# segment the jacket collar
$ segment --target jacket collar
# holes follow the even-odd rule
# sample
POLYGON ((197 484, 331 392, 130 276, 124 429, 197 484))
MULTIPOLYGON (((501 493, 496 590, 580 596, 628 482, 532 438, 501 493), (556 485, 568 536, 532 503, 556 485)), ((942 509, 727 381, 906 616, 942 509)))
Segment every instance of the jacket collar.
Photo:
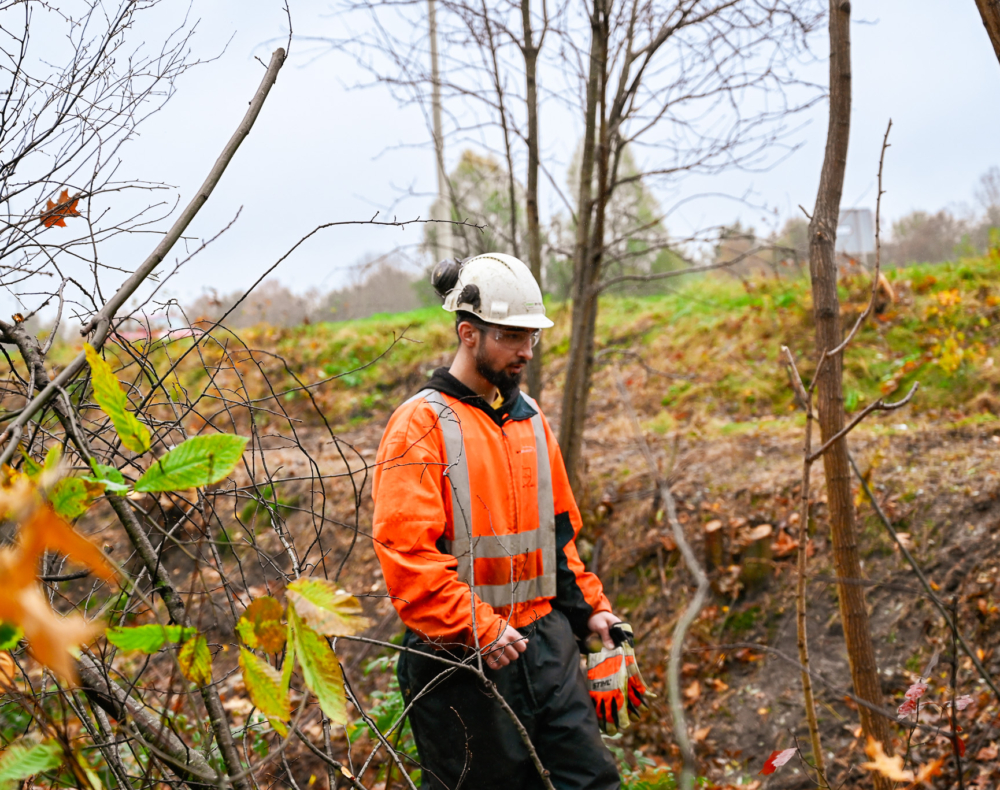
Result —
POLYGON ((510 420, 517 421, 529 419, 538 413, 521 394, 519 389, 515 388, 507 394, 499 409, 495 409, 480 396, 452 375, 445 366, 435 370, 433 375, 422 389, 430 388, 446 394, 482 411, 499 426, 510 420))

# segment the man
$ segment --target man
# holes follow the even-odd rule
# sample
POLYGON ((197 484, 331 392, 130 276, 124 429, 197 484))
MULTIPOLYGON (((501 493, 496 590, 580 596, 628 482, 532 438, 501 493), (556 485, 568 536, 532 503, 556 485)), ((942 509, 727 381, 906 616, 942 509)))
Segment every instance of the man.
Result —
POLYGON ((607 650, 615 648, 608 630, 618 621, 596 575, 586 572, 574 542, 582 523, 555 438, 536 402, 517 389, 541 329, 550 327, 539 288, 525 263, 511 256, 497 253, 439 265, 432 280, 448 311, 457 313, 458 350, 449 369, 437 369, 425 388, 393 413, 380 444, 374 480, 374 544, 391 598, 407 630, 397 672, 423 767, 423 787, 476 790, 538 788, 543 786, 514 722, 476 675, 422 655, 474 660, 479 649, 486 674, 523 724, 554 786, 562 790, 611 790, 621 785, 617 770, 600 736, 597 716, 582 674, 578 641, 597 633, 607 650))

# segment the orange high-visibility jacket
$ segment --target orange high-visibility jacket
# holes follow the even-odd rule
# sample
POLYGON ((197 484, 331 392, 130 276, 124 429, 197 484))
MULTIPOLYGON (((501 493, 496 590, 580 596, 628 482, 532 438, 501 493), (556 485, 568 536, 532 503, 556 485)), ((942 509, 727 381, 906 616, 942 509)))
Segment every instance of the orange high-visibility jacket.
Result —
POLYGON ((497 411, 442 368, 437 371, 426 388, 397 409, 390 419, 379 448, 373 483, 374 510, 373 539, 390 597, 403 622, 423 639, 442 644, 474 644, 470 583, 474 583, 475 623, 480 645, 492 643, 507 622, 519 630, 556 608, 566 614, 577 636, 584 637, 591 614, 612 609, 598 578, 585 570, 574 543, 582 523, 556 439, 534 401, 516 391, 497 411))

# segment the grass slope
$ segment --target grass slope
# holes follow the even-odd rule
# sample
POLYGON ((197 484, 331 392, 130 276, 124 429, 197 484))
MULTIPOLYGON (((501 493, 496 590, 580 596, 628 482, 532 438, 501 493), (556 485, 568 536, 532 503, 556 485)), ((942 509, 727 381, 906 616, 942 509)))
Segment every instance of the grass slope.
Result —
MULTIPOLYGON (((790 388, 779 361, 780 347, 787 344, 795 353, 805 376, 813 369, 812 300, 807 279, 740 281, 722 277, 692 280, 667 295, 643 297, 609 297, 602 302, 597 337, 598 363, 623 357, 670 375, 670 383, 662 394, 662 430, 675 418, 693 412, 737 422, 787 414, 795 409, 790 388)), ((901 397, 915 380, 921 383, 913 408, 918 412, 997 410, 1000 375, 1000 250, 991 256, 944 264, 916 266, 887 272, 897 300, 865 325, 847 354, 845 365, 845 400, 848 411, 856 411, 877 397, 901 397)), ((318 388, 316 395, 337 422, 364 419, 395 404, 398 388, 418 386, 422 376, 446 361, 455 344, 450 315, 432 308, 397 315, 373 317, 362 321, 308 325, 292 329, 258 328, 243 333, 248 345, 276 351, 303 382, 317 382, 334 375, 340 377, 318 388)), ((557 380, 569 344, 569 304, 552 304, 548 309, 557 326, 545 333, 546 361, 557 380)), ((867 302, 871 280, 864 274, 843 278, 841 288, 843 322, 848 328, 867 302)))

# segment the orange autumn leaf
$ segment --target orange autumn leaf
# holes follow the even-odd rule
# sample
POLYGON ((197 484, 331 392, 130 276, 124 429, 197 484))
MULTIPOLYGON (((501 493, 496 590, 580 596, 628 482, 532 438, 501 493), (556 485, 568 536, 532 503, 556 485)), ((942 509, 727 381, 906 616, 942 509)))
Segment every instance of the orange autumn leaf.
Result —
POLYGON ((70 198, 68 189, 63 189, 59 197, 58 203, 54 202, 50 199, 47 202, 46 210, 41 215, 41 222, 48 228, 55 226, 66 227, 65 218, 73 216, 80 216, 80 212, 76 209, 79 201, 79 197, 70 198))
POLYGON ((919 768, 913 784, 910 788, 915 788, 921 784, 931 785, 929 779, 941 775, 945 759, 943 758, 937 758, 919 768))
POLYGON ((101 624, 87 620, 81 615, 62 616, 53 610, 36 579, 39 561, 46 550, 50 550, 65 554, 71 563, 81 564, 106 581, 114 580, 114 571, 100 549, 77 533, 47 505, 43 503, 30 480, 24 476, 8 474, 7 479, 0 488, 0 513, 21 525, 15 546, 0 548, 0 579, 4 580, 0 590, 0 620, 22 629, 32 655, 40 662, 66 679, 75 679, 71 650, 88 642, 104 630, 101 624))
POLYGON ((878 773, 885 777, 894 781, 901 781, 914 782, 914 777, 911 771, 903 769, 903 758, 898 755, 890 757, 885 754, 882 744, 869 736, 865 750, 866 754, 871 758, 871 762, 862 763, 860 767, 867 770, 878 773))
POLYGON ((11 655, 8 651, 0 651, 0 688, 10 685, 15 677, 17 669, 14 661, 11 655))

